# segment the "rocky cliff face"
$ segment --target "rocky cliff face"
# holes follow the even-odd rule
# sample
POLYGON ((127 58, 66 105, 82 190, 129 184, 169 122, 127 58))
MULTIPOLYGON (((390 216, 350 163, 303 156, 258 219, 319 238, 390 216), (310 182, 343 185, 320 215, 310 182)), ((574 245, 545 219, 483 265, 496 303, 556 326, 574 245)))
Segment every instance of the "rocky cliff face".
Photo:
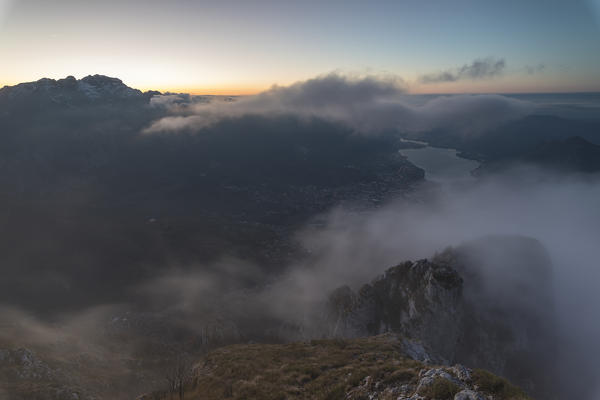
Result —
POLYGON ((454 358, 455 346, 460 334, 456 321, 463 318, 462 299, 462 279, 455 270, 432 263, 426 260, 420 260, 416 262, 405 262, 389 269, 370 284, 365 284, 356 294, 349 287, 343 287, 333 292, 329 300, 334 322, 331 332, 332 336, 358 337, 388 332, 396 332, 412 338, 417 338, 435 349, 437 354, 447 360, 454 358))
POLYGON ((556 336, 554 327, 550 265, 544 250, 539 243, 531 239, 516 237, 489 237, 439 254, 431 261, 405 262, 392 268, 369 284, 365 284, 356 293, 347 287, 340 288, 332 293, 329 299, 329 334, 333 336, 356 337, 392 332, 420 341, 436 361, 448 364, 458 362, 487 369, 507 377, 542 398, 550 399, 554 390, 552 367, 556 360, 556 336))

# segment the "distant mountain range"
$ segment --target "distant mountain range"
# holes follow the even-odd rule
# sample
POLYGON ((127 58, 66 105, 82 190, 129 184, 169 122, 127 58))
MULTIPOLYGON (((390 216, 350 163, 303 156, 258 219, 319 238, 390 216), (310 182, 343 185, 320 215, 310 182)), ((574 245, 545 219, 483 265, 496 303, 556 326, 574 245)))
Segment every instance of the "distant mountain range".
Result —
POLYGON ((583 172, 594 172, 600 170, 598 158, 598 146, 600 142, 600 116, 596 119, 570 119, 549 115, 532 115, 507 123, 489 131, 473 135, 465 135, 451 130, 439 129, 406 136, 424 141, 433 146, 455 148, 462 157, 478 160, 485 165, 482 169, 497 170, 511 165, 516 162, 535 164, 556 169, 583 172))
POLYGON ((476 174, 497 173, 509 168, 516 163, 520 163, 530 165, 534 165, 542 168, 560 172, 570 173, 574 172, 585 173, 595 173, 600 171, 600 146, 590 142, 583 138, 578 136, 574 136, 565 139, 542 141, 538 144, 527 151, 522 153, 518 153, 510 157, 488 161, 484 163, 476 170, 476 174))

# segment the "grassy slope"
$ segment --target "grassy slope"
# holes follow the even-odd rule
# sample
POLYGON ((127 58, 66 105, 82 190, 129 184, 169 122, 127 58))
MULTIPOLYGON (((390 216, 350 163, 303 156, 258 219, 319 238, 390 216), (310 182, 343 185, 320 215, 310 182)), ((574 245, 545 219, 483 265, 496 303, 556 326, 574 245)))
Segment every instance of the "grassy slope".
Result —
MULTIPOLYGON (((433 367, 406 357, 397 338, 389 334, 369 338, 346 340, 336 339, 277 345, 252 344, 228 346, 209 353, 197 366, 194 377, 186 389, 185 399, 221 399, 225 398, 240 399, 366 399, 367 393, 377 392, 379 399, 395 399, 399 396, 390 390, 405 384, 416 386, 419 380, 419 371, 433 367)), ((471 385, 486 394, 493 395, 493 399, 529 399, 521 391, 504 380, 484 371, 474 370, 471 385)), ((444 385, 435 386, 420 394, 430 398, 452 398, 458 389, 444 385)))

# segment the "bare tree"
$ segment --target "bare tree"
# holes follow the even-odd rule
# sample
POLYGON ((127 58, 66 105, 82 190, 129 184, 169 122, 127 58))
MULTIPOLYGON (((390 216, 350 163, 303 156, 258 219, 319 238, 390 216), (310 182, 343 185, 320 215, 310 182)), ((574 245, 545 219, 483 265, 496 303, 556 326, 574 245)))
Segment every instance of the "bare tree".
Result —
POLYGON ((192 364, 189 358, 181 355, 176 358, 174 363, 167 369, 166 378, 168 385, 168 391, 170 394, 170 399, 172 399, 174 394, 178 394, 180 400, 184 400, 185 387, 191 379, 192 375, 192 364))

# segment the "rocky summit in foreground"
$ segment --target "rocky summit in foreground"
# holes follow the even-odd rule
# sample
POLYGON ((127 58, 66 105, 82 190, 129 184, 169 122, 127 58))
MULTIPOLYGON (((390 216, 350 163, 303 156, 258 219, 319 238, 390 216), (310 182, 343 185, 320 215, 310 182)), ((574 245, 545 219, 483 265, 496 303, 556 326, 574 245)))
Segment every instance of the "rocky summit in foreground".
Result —
MULTIPOLYGON (((459 364, 451 367, 428 364, 409 358, 407 350, 419 345, 410 342, 397 335, 387 334, 368 338, 319 340, 279 345, 250 344, 229 346, 211 352, 198 363, 184 386, 183 398, 190 400, 197 399, 357 399, 427 400, 432 399, 477 400, 506 400, 530 399, 522 391, 505 380, 483 370, 467 368, 459 364)), ((163 399, 171 398, 171 393, 166 391, 143 395, 138 400, 163 399)))
POLYGON ((329 331, 332 336, 361 337, 391 332, 419 341, 426 347, 431 358, 417 358, 447 365, 458 363, 487 369, 508 378, 539 398, 555 399, 560 386, 560 378, 556 368, 558 343, 553 302, 551 291, 552 281, 551 266, 545 249, 535 240, 523 237, 498 235, 483 238, 439 254, 431 260, 407 261, 387 270, 382 276, 363 286, 356 292, 347 287, 338 288, 330 297, 329 331))
MULTIPOLYGON (((552 271, 544 246, 533 239, 515 236, 490 236, 447 249, 429 260, 405 261, 358 288, 340 287, 315 304, 313 314, 301 314, 290 309, 289 317, 307 316, 304 326, 256 312, 248 312, 254 331, 243 320, 225 312, 213 319, 204 314, 127 312, 114 315, 119 309, 109 309, 79 318, 70 326, 45 325, 34 321, 4 326, 0 338, 0 400, 105 400, 128 400, 149 392, 143 399, 187 398, 308 399, 453 399, 460 393, 458 399, 520 399, 524 393, 545 400, 571 398, 567 391, 584 391, 568 383, 558 353, 561 343, 556 337, 554 307, 551 293, 552 271), (495 376, 505 377, 522 388, 522 393, 495 376), (468 375, 458 364, 474 369, 468 375)), ((262 305, 251 292, 240 298, 251 310, 262 305)), ((13 311, 9 320, 19 320, 17 312, 13 311)))

